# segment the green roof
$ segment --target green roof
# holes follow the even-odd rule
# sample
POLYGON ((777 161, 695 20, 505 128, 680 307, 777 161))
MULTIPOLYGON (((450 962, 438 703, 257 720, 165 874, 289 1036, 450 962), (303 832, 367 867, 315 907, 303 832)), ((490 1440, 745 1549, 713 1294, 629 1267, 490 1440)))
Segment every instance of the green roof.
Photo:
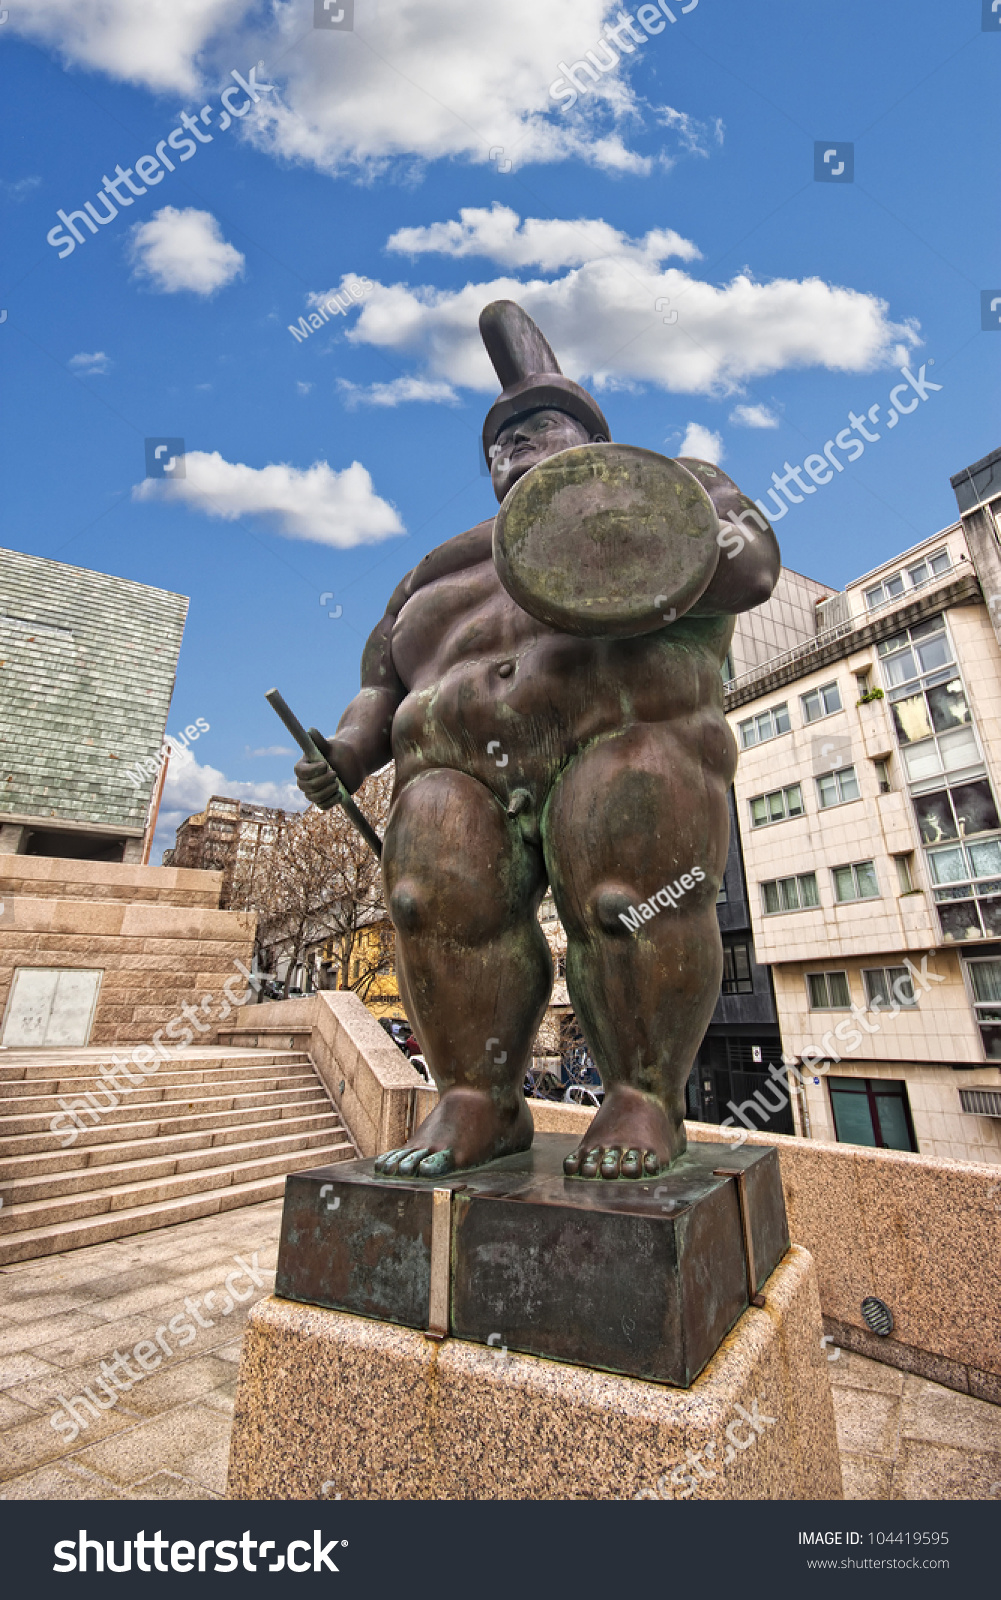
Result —
POLYGON ((139 583, 0 548, 0 816, 29 818, 58 827, 60 821, 141 830, 156 777, 136 770, 140 759, 157 755, 163 741, 188 603, 185 597, 139 583), (129 769, 141 779, 138 787, 128 778, 129 769))

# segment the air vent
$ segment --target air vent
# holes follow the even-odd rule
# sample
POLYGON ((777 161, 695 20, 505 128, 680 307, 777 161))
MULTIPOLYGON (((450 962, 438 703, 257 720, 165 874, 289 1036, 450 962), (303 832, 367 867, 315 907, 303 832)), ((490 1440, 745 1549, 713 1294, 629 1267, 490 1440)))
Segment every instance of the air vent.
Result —
POLYGON ((881 1337, 887 1337, 892 1331, 894 1324, 892 1313, 885 1303, 875 1296, 868 1296, 861 1303, 861 1310, 863 1318, 871 1331, 881 1337))
POLYGON ((964 1088, 959 1090, 962 1110, 968 1113, 997 1118, 1001 1118, 1001 1090, 988 1090, 964 1088))

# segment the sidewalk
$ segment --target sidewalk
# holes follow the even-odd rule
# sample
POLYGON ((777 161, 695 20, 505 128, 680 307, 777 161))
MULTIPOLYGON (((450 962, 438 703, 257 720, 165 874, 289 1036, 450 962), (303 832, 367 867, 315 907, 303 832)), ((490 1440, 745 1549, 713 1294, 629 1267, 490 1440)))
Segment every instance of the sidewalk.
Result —
MULTIPOLYGON (((231 1422, 241 1341, 249 1308, 271 1290, 281 1216, 279 1200, 0 1270, 0 1499, 212 1499, 224 1496, 231 1422), (127 1371, 139 1378, 127 1390, 114 1387, 127 1371), (75 1399, 89 1389, 104 1411, 75 1399), (65 1400, 83 1424, 76 1437, 65 1400), (111 1369, 106 1390, 100 1387, 102 1361, 111 1369), (141 1360, 155 1370, 140 1378, 141 1360), (61 1412, 61 1432, 49 1424, 61 1412), (128 1364, 116 1367, 116 1351, 128 1364)), ((1001 1409, 843 1350, 830 1364, 846 1499, 1001 1499, 1001 1409)))

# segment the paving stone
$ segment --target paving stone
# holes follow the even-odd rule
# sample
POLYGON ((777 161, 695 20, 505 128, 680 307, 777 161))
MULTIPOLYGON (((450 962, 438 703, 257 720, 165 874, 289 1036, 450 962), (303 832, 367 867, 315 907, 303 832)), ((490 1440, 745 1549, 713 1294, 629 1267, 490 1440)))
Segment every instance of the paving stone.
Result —
POLYGON ((84 1472, 59 1462, 10 1480, 4 1484, 0 1499, 40 1501, 49 1500, 119 1500, 125 1497, 121 1489, 94 1473, 84 1472))
POLYGON ((839 1445, 840 1449, 847 1452, 859 1452, 892 1460, 897 1455, 900 1401, 896 1396, 884 1394, 877 1391, 852 1388, 836 1388, 832 1390, 839 1445))
POLYGON ((213 1491, 174 1472, 161 1471, 135 1485, 127 1494, 127 1498, 135 1500, 148 1500, 155 1501, 178 1500, 182 1501, 223 1499, 224 1495, 213 1491))
POLYGON ((917 1439, 904 1439, 895 1465, 891 1498, 898 1500, 984 1500, 1001 1498, 1001 1454, 947 1447, 917 1439))
POLYGON ((909 1376, 901 1400, 900 1437, 968 1449, 1001 1454, 1001 1407, 945 1389, 939 1385, 909 1376))
POLYGON ((225 1439, 227 1451, 230 1429, 228 1421, 217 1413, 194 1405, 182 1405, 132 1428, 118 1437, 111 1437, 78 1454, 81 1461, 116 1483, 129 1487, 149 1475, 151 1471, 162 1467, 175 1469, 181 1460, 225 1439))
POLYGON ((886 1500, 891 1498, 890 1490, 892 1485, 894 1465, 893 1461, 885 1458, 848 1452, 841 1450, 841 1460, 844 1500, 886 1500))

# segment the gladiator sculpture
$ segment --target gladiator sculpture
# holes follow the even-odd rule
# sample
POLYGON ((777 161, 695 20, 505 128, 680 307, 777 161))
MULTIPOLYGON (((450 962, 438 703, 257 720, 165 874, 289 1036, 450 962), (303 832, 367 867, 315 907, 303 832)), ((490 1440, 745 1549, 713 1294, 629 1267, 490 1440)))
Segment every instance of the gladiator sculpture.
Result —
POLYGON ((405 1146, 378 1158, 377 1173, 436 1178, 529 1148, 534 1126, 522 1087, 553 982, 552 960, 536 914, 548 885, 566 931, 568 993, 605 1085, 604 1101, 565 1169, 568 1177, 634 1180, 658 1176, 685 1150, 685 1083, 719 993, 723 957, 715 907, 728 847, 727 793, 736 767, 736 746, 723 715, 722 669, 737 613, 760 605, 773 590, 781 561, 773 532, 752 502, 714 465, 612 444, 606 419, 590 394, 565 376, 539 328, 516 303, 501 300, 484 308, 479 329, 503 390, 483 424, 483 443, 500 512, 433 550, 397 586, 363 653, 361 689, 330 738, 313 737, 331 765, 303 758, 294 769, 305 796, 322 808, 393 759, 397 777, 382 855, 386 901, 395 927, 400 995, 440 1092, 439 1104, 405 1146))

